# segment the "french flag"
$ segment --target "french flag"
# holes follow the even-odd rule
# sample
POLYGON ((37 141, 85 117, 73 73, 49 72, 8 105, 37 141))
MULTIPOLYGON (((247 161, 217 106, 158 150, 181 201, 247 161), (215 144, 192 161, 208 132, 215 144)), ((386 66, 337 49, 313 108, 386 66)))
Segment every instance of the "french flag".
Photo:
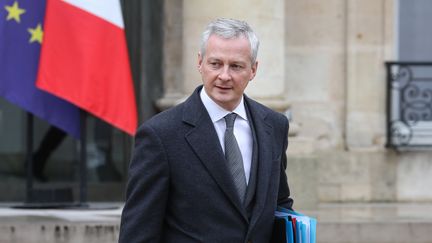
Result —
POLYGON ((37 80, 37 87, 70 102, 131 135, 135 134, 137 126, 137 116, 135 96, 129 61, 120 2, 116 0, 48 0, 44 26, 44 34, 37 80))

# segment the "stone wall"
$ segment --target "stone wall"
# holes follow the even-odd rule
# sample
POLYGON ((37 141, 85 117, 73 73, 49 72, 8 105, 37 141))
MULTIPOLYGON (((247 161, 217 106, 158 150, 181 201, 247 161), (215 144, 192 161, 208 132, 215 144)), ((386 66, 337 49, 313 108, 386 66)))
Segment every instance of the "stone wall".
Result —
POLYGON ((288 152, 292 171, 288 170, 293 194, 297 196, 299 206, 310 207, 319 202, 352 202, 391 201, 398 200, 397 191, 397 173, 398 157, 384 148, 386 127, 385 92, 386 84, 384 62, 393 59, 394 48, 394 28, 395 20, 394 2, 385 0, 377 1, 336 0, 326 1, 301 1, 287 0, 286 5, 286 77, 288 99, 291 103, 293 120, 298 126, 298 132, 291 140, 288 152), (312 180, 304 180, 301 175, 306 175, 312 180))

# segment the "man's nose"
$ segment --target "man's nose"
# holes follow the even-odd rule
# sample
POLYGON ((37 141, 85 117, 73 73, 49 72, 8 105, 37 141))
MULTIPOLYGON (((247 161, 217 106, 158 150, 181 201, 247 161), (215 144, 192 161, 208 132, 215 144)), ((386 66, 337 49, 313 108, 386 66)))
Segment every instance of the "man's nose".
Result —
POLYGON ((218 78, 223 81, 227 81, 231 79, 231 76, 229 70, 229 66, 224 66, 220 71, 218 78))

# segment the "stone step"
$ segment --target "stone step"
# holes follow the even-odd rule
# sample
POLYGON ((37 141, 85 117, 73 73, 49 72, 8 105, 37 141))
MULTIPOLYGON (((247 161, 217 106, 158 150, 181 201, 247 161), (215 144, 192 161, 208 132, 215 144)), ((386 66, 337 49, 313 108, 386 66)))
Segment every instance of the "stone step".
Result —
MULTIPOLYGON (((317 243, 426 243, 432 243, 432 204, 401 204, 387 203, 369 204, 321 204, 316 210, 297 210, 302 213, 317 218, 318 222, 317 231, 317 243)), ((123 204, 92 204, 90 208, 72 209, 15 209, 5 205, 0 206, 0 243, 53 243, 57 242, 68 243, 76 242, 97 243, 114 243, 118 240, 120 217, 123 204)))
POLYGON ((317 218, 318 222, 317 231, 317 242, 320 243, 415 243, 432 243, 432 204, 392 203, 375 203, 345 204, 322 204, 315 210, 304 210, 303 213, 317 218))
POLYGON ((114 243, 118 242, 120 218, 122 208, 122 204, 108 204, 99 203, 83 208, 55 209, 17 209, 9 207, 18 205, 3 205, 0 208, 0 243, 79 243, 83 242, 88 243, 114 243))

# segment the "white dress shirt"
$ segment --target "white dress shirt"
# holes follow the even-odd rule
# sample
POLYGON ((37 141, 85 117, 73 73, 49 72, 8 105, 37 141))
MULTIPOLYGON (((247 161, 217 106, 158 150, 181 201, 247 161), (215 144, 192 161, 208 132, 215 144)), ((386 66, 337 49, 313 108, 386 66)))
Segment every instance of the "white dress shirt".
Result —
MULTIPOLYGON (((236 113, 237 115, 234 125, 234 133, 241 152, 242 156, 246 179, 247 184, 249 182, 251 166, 252 156, 253 142, 251 128, 247 117, 243 96, 240 103, 232 112, 236 113)), ((225 150, 224 141, 224 137, 226 126, 224 118, 227 114, 231 113, 231 111, 228 111, 221 107, 210 98, 203 87, 200 93, 200 96, 203 103, 210 116, 216 131, 223 151, 225 150)))

